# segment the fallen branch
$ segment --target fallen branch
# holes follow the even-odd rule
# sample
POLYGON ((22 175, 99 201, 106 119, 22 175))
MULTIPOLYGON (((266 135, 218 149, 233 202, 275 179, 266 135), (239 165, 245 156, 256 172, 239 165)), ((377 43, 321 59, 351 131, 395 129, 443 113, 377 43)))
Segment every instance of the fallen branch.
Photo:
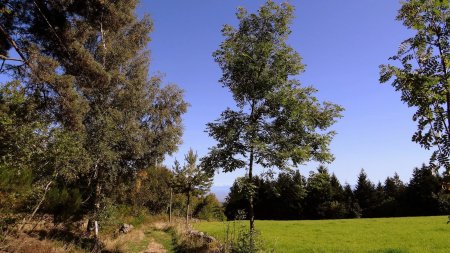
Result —
MULTIPOLYGON (((36 206, 29 218, 28 221, 29 223, 33 218, 34 216, 37 212, 41 206, 45 199, 47 193, 50 188, 50 187, 53 182, 53 178, 52 180, 48 182, 44 190, 44 193, 41 199, 37 205, 36 206)), ((26 223, 26 217, 24 217, 24 218, 20 227, 19 226, 19 231, 21 231, 26 223)), ((55 179, 58 175, 58 172, 54 177, 55 179)))

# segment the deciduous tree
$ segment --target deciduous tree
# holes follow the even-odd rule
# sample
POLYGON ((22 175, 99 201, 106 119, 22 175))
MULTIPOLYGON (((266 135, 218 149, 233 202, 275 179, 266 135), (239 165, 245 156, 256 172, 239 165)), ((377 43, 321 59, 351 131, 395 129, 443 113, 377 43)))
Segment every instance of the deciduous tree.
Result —
POLYGON ((397 15, 397 20, 402 21, 405 26, 414 32, 414 36, 405 40, 400 44, 397 54, 389 59, 397 62, 395 65, 381 65, 380 82, 385 83, 392 79, 392 85, 396 90, 401 92, 401 99, 410 107, 418 108, 412 119, 417 122, 417 130, 411 139, 426 149, 434 149, 430 161, 433 169, 444 168, 446 173, 450 173, 450 65, 450 10, 448 1, 438 0, 409 0, 403 2, 402 6, 397 15))
POLYGON ((285 169, 312 160, 329 163, 333 158, 328 147, 335 132, 327 130, 340 115, 341 107, 328 102, 320 103, 314 94, 317 90, 309 86, 301 86, 299 81, 291 78, 304 70, 300 55, 286 42, 291 32, 290 26, 295 8, 286 2, 280 5, 268 0, 255 14, 248 13, 241 7, 236 14, 239 21, 239 26, 224 25, 222 32, 225 39, 213 55, 223 73, 220 81, 224 87, 228 88, 236 102, 236 106, 225 110, 217 121, 207 124, 207 132, 218 142, 202 160, 203 166, 210 170, 220 170, 227 172, 246 167, 249 187, 249 214, 251 235, 254 230, 253 195, 251 188, 255 165, 285 169))
POLYGON ((149 52, 146 48, 150 40, 149 35, 153 28, 153 24, 149 17, 137 18, 135 11, 138 1, 105 1, 99 0, 79 1, 7 0, 0 5, 1 12, 0 19, 13 23, 0 23, 1 28, 0 54, 16 51, 22 63, 6 63, 2 71, 18 82, 25 93, 25 100, 34 102, 33 110, 45 120, 46 131, 50 131, 47 146, 49 152, 43 152, 42 159, 50 161, 45 168, 46 173, 34 170, 34 179, 38 180, 50 177, 55 183, 50 186, 63 190, 78 187, 82 196, 82 208, 95 217, 104 207, 105 199, 112 198, 119 189, 115 186, 123 182, 131 182, 139 172, 163 160, 165 155, 174 152, 181 140, 182 130, 181 115, 186 112, 187 104, 183 99, 183 91, 174 85, 163 85, 160 76, 149 77, 149 52))

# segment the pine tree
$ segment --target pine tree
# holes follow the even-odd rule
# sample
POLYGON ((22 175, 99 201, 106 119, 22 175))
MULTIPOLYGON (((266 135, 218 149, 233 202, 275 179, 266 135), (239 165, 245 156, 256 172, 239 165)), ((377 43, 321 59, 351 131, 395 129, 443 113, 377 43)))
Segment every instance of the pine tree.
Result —
POLYGON ((173 186, 175 191, 186 195, 186 225, 190 224, 189 223, 189 217, 190 211, 191 197, 196 196, 203 195, 208 192, 211 186, 212 182, 212 174, 205 171, 199 166, 197 164, 197 155, 191 148, 185 156, 185 162, 184 166, 180 166, 179 162, 176 160, 173 169, 174 176, 173 181, 173 186))
POLYGON ((362 217, 372 217, 375 206, 377 201, 375 200, 377 199, 375 186, 367 177, 367 175, 363 169, 362 169, 358 177, 357 184, 354 193, 355 198, 358 202, 359 205, 362 210, 362 217))

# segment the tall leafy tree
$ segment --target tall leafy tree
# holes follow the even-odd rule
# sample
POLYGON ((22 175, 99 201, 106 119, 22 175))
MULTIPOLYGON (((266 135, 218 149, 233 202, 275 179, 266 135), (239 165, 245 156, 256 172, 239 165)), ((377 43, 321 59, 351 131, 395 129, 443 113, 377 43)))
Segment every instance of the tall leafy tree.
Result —
POLYGON ((238 219, 238 211, 241 210, 248 210, 248 199, 246 199, 246 195, 243 193, 240 181, 241 183, 243 178, 237 178, 234 182, 232 186, 231 186, 228 194, 224 202, 224 212, 228 219, 232 220, 234 219, 238 219))
MULTIPOLYGON (((223 72, 220 82, 231 92, 236 103, 235 107, 226 109, 215 122, 207 124, 207 131, 218 143, 202 161, 205 167, 212 170, 220 169, 227 172, 246 167, 248 183, 252 184, 255 164, 265 167, 273 167, 284 169, 312 160, 329 163, 333 158, 329 150, 329 145, 335 132, 327 130, 341 114, 342 108, 332 103, 320 103, 314 95, 317 90, 309 86, 301 86, 298 80, 291 78, 305 70, 299 54, 286 42, 291 31, 289 27, 292 21, 294 9, 288 2, 278 5, 272 1, 268 1, 255 13, 250 14, 243 8, 238 9, 237 16, 240 24, 236 27, 225 25, 221 31, 225 39, 213 55, 223 72)), ((254 232, 254 220, 252 191, 250 189, 249 206, 250 232, 254 232)))
POLYGON ((35 104, 33 108, 45 121, 49 135, 47 147, 52 150, 43 154, 50 161, 43 170, 34 172, 38 179, 51 178, 59 188, 81 188, 83 209, 97 216, 104 206, 104 200, 115 195, 116 185, 123 182, 131 182, 138 172, 162 160, 166 154, 174 152, 181 140, 182 129, 181 115, 186 112, 187 105, 183 98, 183 92, 175 85, 162 86, 162 80, 159 76, 149 77, 149 53, 146 48, 153 25, 148 15, 139 20, 134 13, 139 1, 106 1, 100 0, 78 1, 8 0, 1 4, 0 20, 7 20, 11 23, 1 23, 0 53, 7 53, 15 49, 21 64, 6 63, 2 71, 18 82, 25 93, 25 98, 35 104))
POLYGON ((401 195, 405 188, 405 186, 404 184, 397 173, 396 174, 395 172, 393 177, 387 177, 384 184, 384 191, 387 198, 397 198, 401 195))
POLYGON ((412 119, 417 122, 417 130, 411 139, 427 149, 435 149, 430 160, 431 164, 435 169, 441 167, 445 169, 446 173, 450 172, 450 79, 450 45, 449 41, 450 31, 450 10, 448 1, 438 0, 409 0, 403 2, 402 6, 397 15, 397 19, 414 32, 414 36, 405 40, 400 44, 397 54, 389 59, 399 63, 394 65, 381 65, 380 81, 384 83, 393 79, 392 85, 396 90, 401 92, 401 99, 410 107, 418 108, 412 119))
POLYGON ((199 166, 197 164, 197 158, 198 156, 191 148, 185 156, 185 163, 182 167, 177 160, 173 168, 174 177, 173 180, 173 186, 177 192, 181 193, 186 195, 186 226, 189 222, 189 218, 191 199, 192 196, 198 197, 199 195, 203 195, 207 193, 211 187, 213 176, 212 178, 212 174, 204 170, 199 166))

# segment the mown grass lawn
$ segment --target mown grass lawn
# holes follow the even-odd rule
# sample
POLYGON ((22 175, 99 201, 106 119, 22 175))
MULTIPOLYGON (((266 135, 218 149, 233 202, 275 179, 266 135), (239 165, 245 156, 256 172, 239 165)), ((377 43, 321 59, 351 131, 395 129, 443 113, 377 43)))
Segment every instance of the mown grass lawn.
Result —
MULTIPOLYGON (((450 224, 446 224, 447 216, 434 216, 432 217, 377 218, 371 219, 324 220, 282 221, 265 221, 259 220, 255 222, 256 229, 261 233, 261 237, 264 241, 266 248, 282 253, 295 252, 378 252, 407 253, 429 252, 450 253, 450 224)), ((227 226, 225 222, 202 222, 194 225, 197 229, 215 237, 220 240, 224 240, 227 226)), ((248 226, 248 221, 241 221, 242 225, 248 226)), ((233 229, 233 222, 229 222, 229 228, 233 229)), ((241 225, 236 224, 236 228, 241 225)))

